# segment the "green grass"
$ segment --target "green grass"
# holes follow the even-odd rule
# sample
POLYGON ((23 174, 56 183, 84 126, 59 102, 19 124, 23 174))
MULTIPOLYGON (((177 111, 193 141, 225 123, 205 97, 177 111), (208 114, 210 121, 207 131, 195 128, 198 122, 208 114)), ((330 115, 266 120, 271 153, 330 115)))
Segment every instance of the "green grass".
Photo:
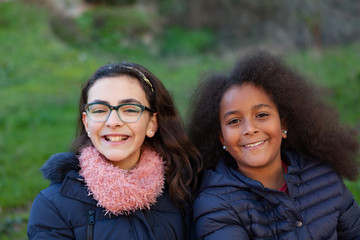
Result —
POLYGON ((0 203, 3 208, 25 205, 35 195, 33 190, 47 186, 38 171, 39 165, 50 155, 50 151, 66 150, 74 133, 74 123, 73 114, 76 109, 74 102, 81 82, 88 77, 87 72, 92 71, 99 65, 99 61, 89 60, 79 61, 79 55, 83 53, 68 47, 54 37, 48 27, 45 11, 40 11, 34 7, 9 2, 0 4, 0 36, 2 57, 0 61, 0 101, 4 104, 0 111, 0 130, 1 134, 0 147, 1 151, 0 162, 1 167, 0 184, 1 189, 8 193, 1 196, 0 203), (24 18, 15 21, 18 17, 21 12, 24 18))
MULTIPOLYGON (((108 44, 102 48, 99 44, 70 44, 54 34, 50 27, 49 21, 51 17, 47 11, 36 6, 28 5, 15 0, 0 4, 0 101, 3 105, 0 109, 0 188, 0 227, 0 239, 26 239, 25 233, 28 211, 31 202, 41 189, 47 187, 48 182, 43 179, 39 169, 51 154, 67 150, 75 134, 75 128, 77 105, 81 84, 101 65, 116 61, 133 61, 144 65, 160 78, 173 96, 181 114, 185 115, 191 93, 201 75, 208 70, 226 70, 234 63, 236 56, 222 58, 206 53, 200 54, 199 43, 210 41, 208 35, 190 33, 194 39, 194 46, 188 45, 192 42, 186 42, 187 52, 178 57, 167 53, 166 56, 152 55, 152 51, 142 52, 145 48, 142 44, 137 51, 134 45, 130 50, 116 45, 113 52, 108 44)), ((292 53, 286 56, 287 61, 295 67, 310 76, 317 82, 331 88, 330 100, 340 109, 341 117, 343 121, 359 127, 360 123, 359 93, 360 87, 360 58, 360 43, 348 46, 325 49, 320 52, 310 50, 299 53, 292 53)), ((189 31, 177 31, 179 42, 174 38, 166 38, 177 48, 181 48, 181 41, 189 31)), ((360 183, 346 183, 359 202, 360 196, 360 183)), ((82 25, 87 23, 82 19, 82 25)), ((138 22, 143 23, 140 17, 138 22)))

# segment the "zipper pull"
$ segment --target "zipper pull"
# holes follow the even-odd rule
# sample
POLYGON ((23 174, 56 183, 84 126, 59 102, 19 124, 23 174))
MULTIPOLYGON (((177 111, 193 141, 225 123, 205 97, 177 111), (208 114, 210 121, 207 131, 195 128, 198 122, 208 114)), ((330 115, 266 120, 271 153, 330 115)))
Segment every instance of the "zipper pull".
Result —
POLYGON ((93 210, 89 210, 89 219, 87 233, 87 240, 93 240, 93 235, 95 220, 94 216, 94 212, 93 210))

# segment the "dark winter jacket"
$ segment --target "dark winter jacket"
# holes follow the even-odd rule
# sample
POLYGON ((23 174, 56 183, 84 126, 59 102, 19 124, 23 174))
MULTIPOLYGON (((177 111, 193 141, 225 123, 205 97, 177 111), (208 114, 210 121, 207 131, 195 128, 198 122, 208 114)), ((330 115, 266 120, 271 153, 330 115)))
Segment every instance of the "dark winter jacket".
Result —
POLYGON ((214 171, 209 170, 205 172, 199 195, 195 201, 194 208, 194 216, 196 224, 196 233, 199 239, 224 239, 228 240, 235 239, 278 239, 305 240, 360 239, 360 209, 353 197, 342 181, 332 169, 318 162, 302 158, 296 154, 287 153, 283 156, 289 161, 288 172, 285 177, 288 187, 289 194, 266 188, 259 182, 248 178, 238 172, 229 159, 221 160, 214 171))
POLYGON ((52 181, 50 186, 39 194, 34 201, 31 211, 28 224, 28 235, 30 239, 78 239, 82 240, 91 239, 99 240, 124 239, 128 240, 135 239, 166 239, 170 240, 175 239, 187 239, 185 226, 186 222, 183 213, 180 209, 174 206, 170 200, 167 189, 165 189, 163 194, 157 199, 157 203, 152 206, 150 210, 139 210, 129 215, 124 215, 114 216, 104 215, 105 212, 103 208, 97 207, 97 202, 88 193, 84 180, 79 174, 78 159, 73 153, 61 153, 53 156, 46 162, 42 168, 43 173, 46 178, 52 181))

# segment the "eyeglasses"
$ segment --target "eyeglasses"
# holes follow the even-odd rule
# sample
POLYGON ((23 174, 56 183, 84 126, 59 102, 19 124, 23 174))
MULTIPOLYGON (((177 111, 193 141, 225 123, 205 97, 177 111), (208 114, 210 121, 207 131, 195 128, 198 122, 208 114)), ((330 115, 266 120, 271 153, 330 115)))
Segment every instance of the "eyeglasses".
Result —
POLYGON ((130 123, 138 121, 144 111, 146 110, 153 113, 154 111, 151 109, 143 105, 137 104, 128 103, 119 105, 117 106, 112 106, 105 103, 92 103, 88 104, 85 104, 84 107, 85 111, 92 121, 97 122, 106 122, 110 115, 112 110, 116 110, 117 114, 121 121, 125 122, 130 123))

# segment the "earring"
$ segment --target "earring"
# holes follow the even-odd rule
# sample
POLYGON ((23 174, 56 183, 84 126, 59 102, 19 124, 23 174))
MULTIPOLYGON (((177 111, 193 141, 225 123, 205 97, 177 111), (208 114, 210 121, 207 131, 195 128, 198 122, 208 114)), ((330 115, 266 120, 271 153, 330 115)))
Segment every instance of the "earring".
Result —
POLYGON ((153 131, 151 129, 150 134, 153 134, 153 131))
POLYGON ((90 136, 90 131, 87 131, 87 134, 89 138, 90 136))
POLYGON ((226 150, 226 146, 224 145, 223 144, 223 149, 226 150))
POLYGON ((286 135, 288 133, 287 130, 285 130, 282 132, 286 135))

